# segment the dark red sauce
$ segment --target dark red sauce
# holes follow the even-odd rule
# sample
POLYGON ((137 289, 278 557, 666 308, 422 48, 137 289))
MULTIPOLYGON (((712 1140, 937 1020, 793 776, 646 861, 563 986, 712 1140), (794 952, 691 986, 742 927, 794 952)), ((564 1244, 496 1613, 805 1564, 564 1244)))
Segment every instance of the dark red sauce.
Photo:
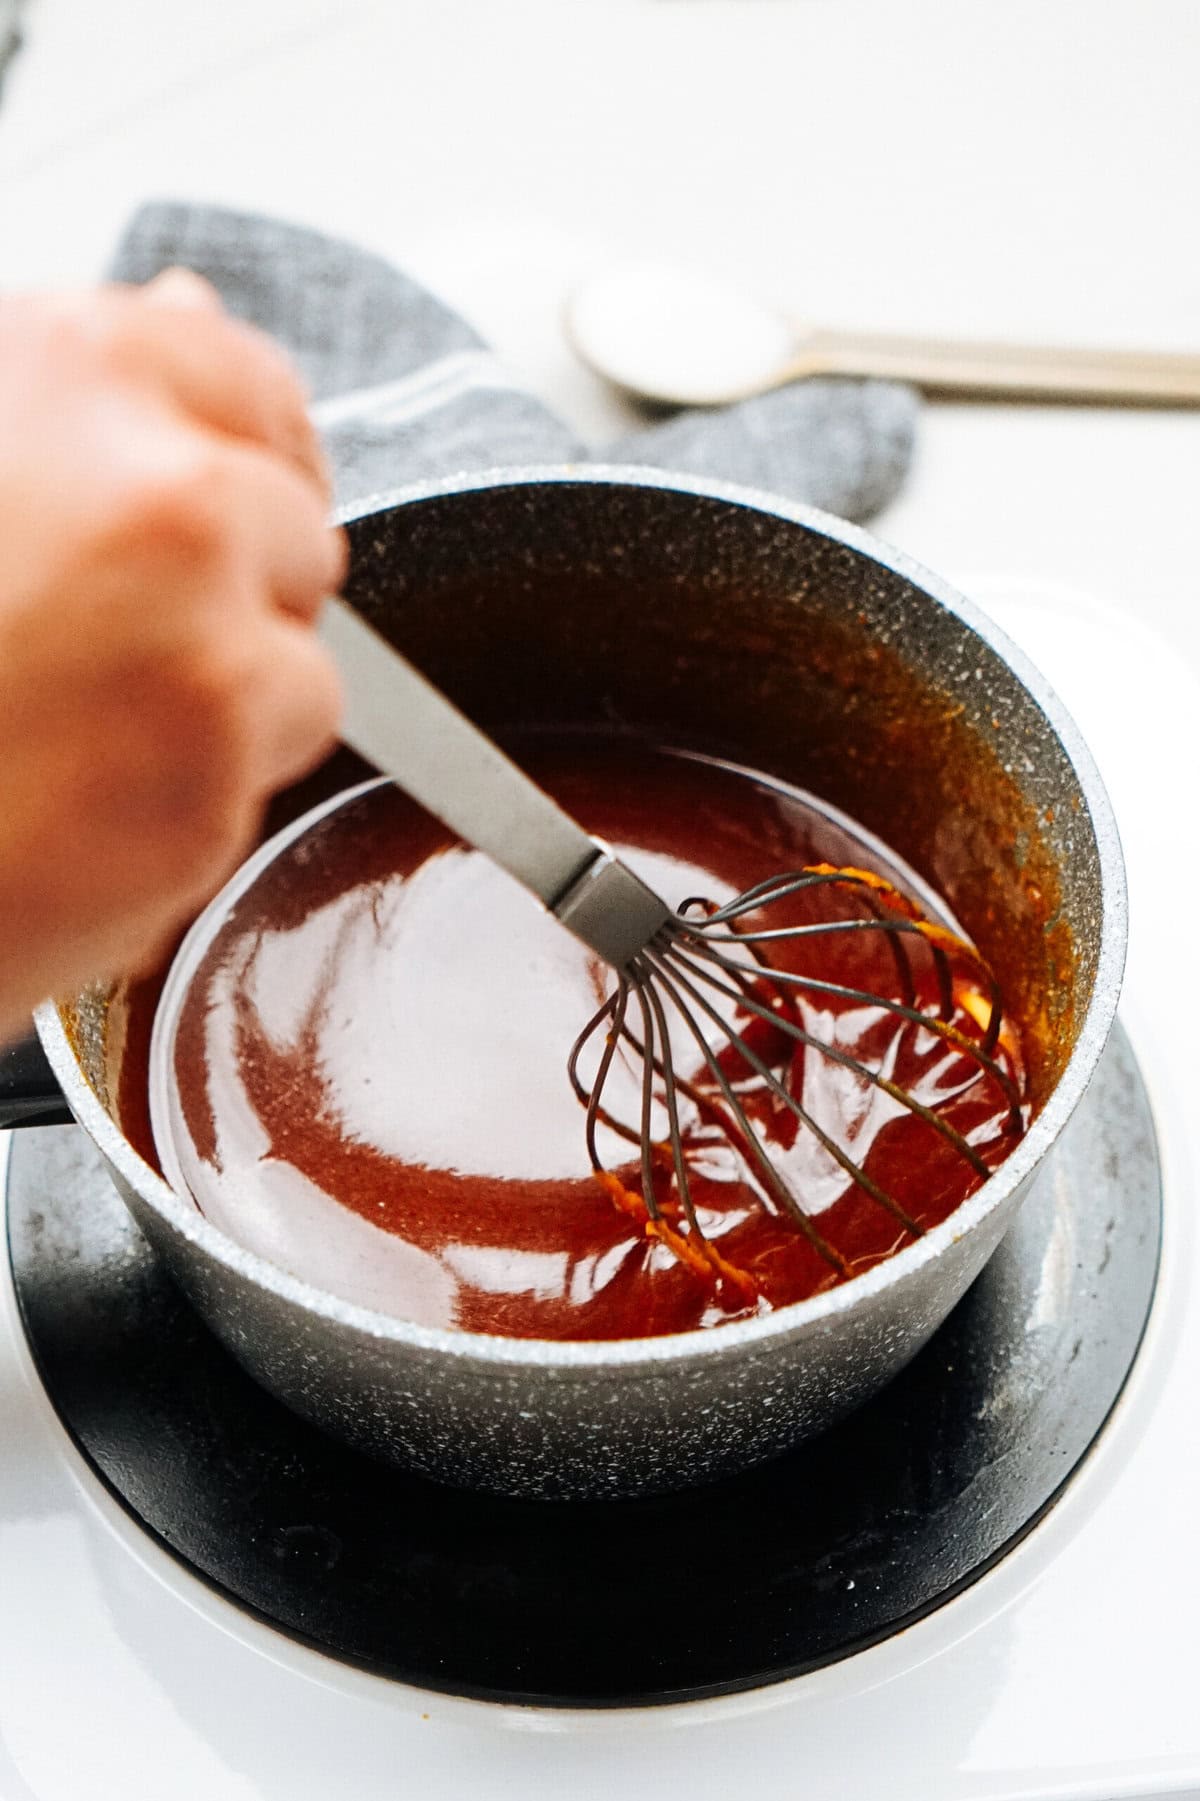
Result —
MULTIPOLYGON (((394 789, 382 786, 330 814, 278 858, 239 902, 202 965, 181 1013, 175 1068, 195 1156, 187 1175, 203 1211, 233 1237, 327 1290, 416 1322, 521 1337, 607 1339, 677 1332, 788 1304, 846 1278, 779 1208, 749 1185, 735 1157, 712 1148, 697 1156, 692 1187, 707 1237, 751 1284, 699 1277, 610 1197, 588 1168, 582 1110, 568 1087, 564 1063, 572 1041, 611 985, 611 975, 513 883, 394 789)), ((617 847, 673 905, 698 892, 722 902, 769 874, 820 863, 872 868, 905 886, 913 880, 881 851, 798 795, 738 769, 592 737, 538 746, 523 760, 585 825, 617 847)), ((793 1092, 923 1230, 946 1218, 984 1179, 928 1125, 814 1050, 795 1049, 790 1074, 793 1092)), ((1020 1136, 1005 1095, 969 1058, 927 1030, 879 1007, 800 993, 797 1004, 806 1029, 868 1059, 950 1121, 993 1168, 1020 1136)), ((850 1275, 912 1243, 912 1234, 847 1176, 790 1113, 751 1095, 749 1103, 787 1180, 850 1275)), ((896 955, 885 933, 867 931, 771 947, 779 966, 901 998, 896 955)), ((789 904, 786 920, 863 916, 857 896, 824 887, 789 904)), ((935 960, 921 950, 910 958, 919 1006, 937 1009, 935 960)), ((608 1138, 605 1161, 637 1192, 641 1184, 630 1148, 608 1138)), ((955 1027, 978 1041, 977 1004, 966 981, 956 991, 955 1027)), ((636 1124, 636 1079, 629 1069, 611 1093, 616 1110, 636 1124)), ((1020 1047, 1009 1025, 995 1057, 1020 1084, 1020 1047)))

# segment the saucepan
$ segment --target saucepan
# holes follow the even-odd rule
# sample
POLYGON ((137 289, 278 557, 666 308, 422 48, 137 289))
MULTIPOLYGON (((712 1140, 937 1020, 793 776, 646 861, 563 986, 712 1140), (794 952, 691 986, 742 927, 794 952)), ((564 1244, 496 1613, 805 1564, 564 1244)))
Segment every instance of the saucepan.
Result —
MULTIPOLYGON (((874 831, 941 893, 993 966, 1024 1029, 1035 1119, 1008 1160, 943 1225, 858 1277, 797 1305, 704 1332, 602 1343, 520 1340, 415 1326, 325 1293, 228 1239, 159 1176, 137 1122, 144 1110, 144 1045, 125 984, 92 990, 39 1010, 37 1032, 70 1112, 99 1148, 136 1220, 214 1332, 251 1374, 298 1413, 367 1451, 445 1482, 515 1495, 615 1496, 702 1483, 770 1457, 841 1416, 892 1377, 935 1331, 997 1246, 1092 1076, 1113 1020, 1124 956, 1127 908, 1120 848, 1109 804, 1083 741, 1043 679, 989 621, 941 581, 847 524, 759 494, 648 471, 573 468, 474 475, 381 496, 347 521, 352 551, 347 598, 501 741, 515 727, 588 725, 732 759, 807 789, 874 831)), ((336 759, 316 781, 283 798, 270 826, 348 780, 336 759)))

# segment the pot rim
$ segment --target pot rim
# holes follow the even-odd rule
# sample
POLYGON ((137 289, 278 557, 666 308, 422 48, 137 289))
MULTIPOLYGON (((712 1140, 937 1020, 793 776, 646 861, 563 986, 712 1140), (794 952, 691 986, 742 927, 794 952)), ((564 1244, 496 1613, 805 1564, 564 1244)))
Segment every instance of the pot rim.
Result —
POLYGON ((666 1362, 693 1364, 739 1352, 769 1352, 774 1341, 841 1316, 885 1290, 904 1285, 1003 1205, 1033 1173, 1067 1121, 1091 1080, 1114 1019, 1124 966, 1128 925, 1126 877, 1117 824, 1098 769, 1078 729, 1049 684, 1019 648, 974 604, 912 558, 829 513, 752 488, 635 466, 592 464, 500 467, 424 481, 369 495, 335 515, 341 525, 405 505, 496 489, 578 485, 645 488, 711 500, 803 527, 842 544, 907 581, 969 627, 1007 664, 1045 715, 1074 768, 1095 832, 1100 872, 1101 934, 1093 991, 1066 1069, 1021 1143, 972 1196, 928 1234, 862 1274, 816 1296, 743 1321, 679 1334, 605 1341, 524 1339, 422 1326, 343 1300, 238 1245, 173 1190, 123 1135, 84 1075, 55 1002, 45 1001, 33 1015, 41 1040, 73 1114, 120 1176, 197 1252, 280 1299, 363 1337, 499 1368, 613 1372, 666 1362))

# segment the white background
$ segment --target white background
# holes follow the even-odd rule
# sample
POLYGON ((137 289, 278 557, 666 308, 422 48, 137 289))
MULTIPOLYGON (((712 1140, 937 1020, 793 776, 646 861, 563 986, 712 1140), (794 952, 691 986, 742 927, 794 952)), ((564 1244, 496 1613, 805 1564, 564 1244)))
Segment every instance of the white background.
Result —
MULTIPOLYGON (((709 262, 821 322, 1200 349, 1200 10, 1192 0, 505 0, 31 0, 28 49, 14 66, 0 117, 0 284, 78 281, 99 273, 126 216, 147 195, 195 197, 272 210, 344 234, 394 257, 460 307, 593 438, 617 424, 617 408, 571 360, 556 329, 559 305, 574 279, 614 257, 650 252, 709 262)), ((1182 654, 1200 668, 1196 567, 1190 537, 1200 443, 1200 415, 944 405, 928 410, 910 486, 877 529, 943 572, 988 567, 1061 578, 1163 625, 1182 654)))
MULTIPOLYGON (((705 261, 828 323, 1200 348, 1200 8, 1191 0, 906 0, 341 0, 36 0, 0 112, 0 285, 77 282, 99 274, 125 217, 146 196, 183 196, 271 210, 354 238, 398 260, 467 312, 536 386, 596 441, 622 423, 620 410, 562 347, 557 312, 571 283, 610 258, 649 252, 705 261)), ((153 1796, 168 1801, 378 1801, 390 1795, 709 1799, 744 1789, 765 1801, 925 1801, 1183 1794, 1200 1778, 1193 1624, 1200 1610, 1195 1402, 1200 1334, 1194 1308, 1192 1120, 1186 1061, 1171 1049, 1173 932, 1200 865, 1184 838, 1176 898, 1153 875, 1177 822, 1172 786, 1192 783, 1200 649, 1193 540, 1200 415, 941 405, 926 410, 911 481, 878 531, 977 592, 1041 659, 1097 746, 1130 850, 1134 931, 1127 1014, 1160 1110, 1170 1178, 1167 1280, 1139 1371, 1090 1470, 1019 1552, 959 1601, 898 1640, 805 1682, 700 1709, 578 1720, 474 1708, 342 1673, 224 1609, 132 1531, 76 1468, 9 1331, 0 1346, 0 1793, 27 1801, 153 1796)))

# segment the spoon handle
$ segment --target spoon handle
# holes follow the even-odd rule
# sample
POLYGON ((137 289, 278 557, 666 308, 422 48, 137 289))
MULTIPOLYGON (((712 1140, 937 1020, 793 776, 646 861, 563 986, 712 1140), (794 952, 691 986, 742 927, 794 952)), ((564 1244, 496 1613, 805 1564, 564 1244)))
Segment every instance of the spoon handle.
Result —
POLYGON ((810 330, 798 340, 793 375, 829 374, 880 377, 910 381, 930 394, 1166 406, 1200 406, 1200 355, 1189 353, 1032 346, 1001 342, 936 340, 912 336, 810 330))

